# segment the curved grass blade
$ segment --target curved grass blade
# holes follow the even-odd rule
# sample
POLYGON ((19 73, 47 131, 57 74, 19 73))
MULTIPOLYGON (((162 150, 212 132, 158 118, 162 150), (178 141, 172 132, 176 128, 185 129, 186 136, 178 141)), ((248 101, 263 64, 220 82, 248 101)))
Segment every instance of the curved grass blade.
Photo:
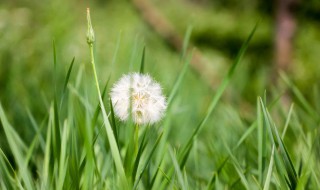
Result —
POLYGON ((257 23, 251 32, 249 36, 242 46, 233 64, 224 78, 216 93, 210 103, 205 116, 194 131, 184 147, 181 152, 180 157, 179 155, 180 164, 180 168, 183 168, 187 159, 189 155, 189 153, 193 145, 193 142, 196 137, 201 130, 205 125, 212 113, 219 101, 223 93, 230 82, 230 81, 234 74, 236 68, 240 62, 249 45, 249 43, 251 40, 257 28, 258 24, 259 23, 257 23))
POLYGON ((184 59, 187 53, 188 48, 190 40, 190 39, 192 32, 193 28, 192 26, 188 26, 186 33, 184 37, 184 39, 183 43, 181 56, 182 60, 184 59))
POLYGON ((69 81, 72 69, 74 64, 75 58, 74 56, 69 66, 67 74, 65 80, 63 88, 63 94, 65 94, 66 88, 69 81))

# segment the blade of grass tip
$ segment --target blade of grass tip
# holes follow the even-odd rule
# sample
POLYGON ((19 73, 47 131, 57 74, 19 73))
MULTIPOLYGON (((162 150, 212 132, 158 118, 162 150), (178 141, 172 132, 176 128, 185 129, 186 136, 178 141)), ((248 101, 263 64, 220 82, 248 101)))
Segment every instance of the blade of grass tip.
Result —
POLYGON ((168 108, 167 108, 168 110, 170 105, 171 106, 172 101, 177 93, 182 82, 189 67, 190 62, 192 58, 193 52, 192 50, 192 52, 189 57, 188 57, 184 63, 183 67, 173 87, 168 98, 168 108))
POLYGON ((134 188, 132 189, 136 189, 137 188, 140 181, 145 170, 149 164, 154 153, 163 135, 163 132, 161 132, 161 133, 158 137, 154 145, 151 150, 151 151, 147 157, 145 164, 142 167, 142 169, 137 179, 134 184, 134 188))
POLYGON ((264 179, 264 173, 266 164, 267 156, 267 149, 266 147, 267 143, 267 139, 266 137, 267 133, 266 129, 266 125, 264 125, 263 116, 261 105, 259 101, 259 98, 257 98, 257 119, 258 131, 257 129, 258 135, 257 134, 258 140, 258 162, 259 180, 259 184, 261 184, 262 186, 264 179))
POLYGON ((282 133, 281 137, 283 140, 285 135, 290 122, 291 118, 293 112, 294 104, 291 104, 288 115, 286 121, 284 129, 282 133))
POLYGON ((144 71, 145 67, 145 56, 146 48, 144 45, 143 49, 141 61, 140 69, 140 73, 142 74, 146 71, 144 71))
POLYGON ((260 101, 264 115, 267 127, 268 130, 270 135, 269 135, 272 142, 272 143, 277 145, 277 148, 279 148, 280 155, 281 155, 284 166, 285 166, 286 172, 289 178, 287 182, 289 183, 288 185, 289 187, 294 189, 296 187, 297 181, 297 175, 292 163, 290 156, 289 156, 287 151, 277 130, 277 128, 272 120, 270 115, 267 110, 262 101, 260 97, 260 101))
POLYGON ((205 116, 203 119, 194 131, 184 147, 181 152, 181 156, 179 156, 183 158, 179 160, 184 160, 184 156, 185 157, 189 155, 190 147, 194 140, 194 139, 198 133, 205 125, 211 114, 215 108, 220 99, 222 95, 229 83, 231 79, 234 74, 236 68, 240 62, 249 45, 249 43, 251 40, 257 28, 259 22, 257 22, 246 41, 244 43, 240 49, 237 55, 233 64, 224 78, 216 93, 210 103, 205 116))
POLYGON ((264 120, 264 125, 265 125, 269 135, 270 139, 270 142, 271 140, 272 144, 276 144, 276 141, 275 141, 271 126, 272 121, 270 119, 268 115, 268 113, 267 108, 266 108, 264 103, 263 102, 261 97, 259 97, 259 101, 261 106, 264 120))
POLYGON ((257 123, 255 122, 250 125, 252 126, 249 126, 249 127, 241 137, 237 143, 235 147, 233 147, 233 150, 237 149, 246 139, 256 128, 257 127, 257 123))
POLYGON ((32 184, 31 176, 27 167, 27 165, 25 165, 24 158, 25 158, 23 153, 21 149, 17 143, 16 139, 13 134, 12 131, 15 131, 11 125, 9 123, 2 107, 1 102, 0 104, 0 119, 10 148, 16 161, 17 165, 19 169, 19 173, 21 173, 21 176, 26 188, 26 189, 30 190, 34 189, 33 182, 32 184))
POLYGON ((88 7, 87 12, 88 30, 87 37, 87 41, 89 46, 91 58, 91 62, 95 80, 95 83, 97 88, 98 96, 101 108, 103 119, 105 126, 111 151, 112 155, 116 168, 121 180, 123 188, 126 189, 128 188, 128 184, 124 170, 119 150, 115 139, 114 134, 109 121, 104 105, 102 98, 98 80, 97 73, 95 68, 94 49, 93 47, 95 39, 94 37, 94 33, 91 22, 90 15, 90 11, 88 7))
MULTIPOLYGON (((266 133, 270 134, 268 135, 270 139, 271 144, 275 144, 276 146, 276 141, 275 141, 271 127, 271 122, 269 119, 266 107, 265 106, 261 97, 258 98, 260 106, 262 113, 261 115, 263 115, 264 121, 263 126, 265 135, 266 133)), ((281 161, 278 154, 274 154, 274 157, 276 168, 279 174, 278 176, 279 176, 278 178, 281 185, 279 186, 283 186, 287 185, 285 177, 285 171, 283 171, 283 169, 281 161)), ((266 92, 264 98, 266 102, 266 92)), ((264 162, 265 163, 265 159, 264 162)), ((265 164, 263 165, 265 166, 265 164)), ((263 184, 262 182, 261 184, 263 184)))
POLYGON ((228 152, 233 164, 240 178, 242 183, 246 189, 250 189, 249 186, 250 188, 249 184, 239 163, 235 157, 232 153, 230 149, 226 143, 225 141, 224 143, 223 143, 227 151, 228 152))
POLYGON ((65 94, 66 88, 70 78, 72 69, 75 61, 75 57, 74 56, 69 66, 65 80, 63 88, 63 96, 65 94))
POLYGON ((273 167, 274 158, 275 146, 274 144, 272 147, 272 150, 270 160, 269 166, 266 179, 265 182, 263 190, 269 190, 270 186, 271 179, 273 167))
POLYGON ((176 156, 174 154, 172 149, 171 148, 170 146, 169 148, 169 153, 172 160, 172 162, 174 166, 178 180, 179 184, 180 182, 180 187, 182 190, 186 190, 187 188, 186 189, 186 184, 183 178, 183 175, 180 169, 176 156))
POLYGON ((193 28, 192 26, 188 26, 186 33, 184 37, 183 45, 182 50, 181 59, 183 60, 185 57, 186 56, 189 44, 191 35, 192 33, 193 28))

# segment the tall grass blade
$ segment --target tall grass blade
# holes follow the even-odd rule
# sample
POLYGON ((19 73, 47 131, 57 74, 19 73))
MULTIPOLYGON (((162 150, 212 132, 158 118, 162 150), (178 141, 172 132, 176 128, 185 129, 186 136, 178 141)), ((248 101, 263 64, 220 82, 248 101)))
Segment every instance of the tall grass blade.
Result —
POLYGON ((75 58, 74 56, 69 66, 65 80, 63 87, 63 94, 65 94, 66 89, 70 78, 72 69, 74 64, 75 58))
POLYGON ((251 32, 249 36, 240 49, 238 54, 233 64, 224 78, 216 93, 210 103, 205 116, 193 132, 191 136, 182 150, 180 156, 179 155, 180 164, 180 168, 184 167, 185 161, 188 157, 190 151, 192 147, 194 139, 195 139, 199 132, 205 125, 212 113, 219 101, 222 95, 229 83, 231 79, 234 74, 236 68, 240 62, 249 45, 249 43, 251 40, 257 28, 258 24, 259 23, 257 23, 251 32), (183 161, 182 165, 181 161, 183 161))
POLYGON ((257 119, 258 131, 257 129, 258 135, 257 134, 258 140, 258 163, 259 179, 259 183, 262 185, 264 181, 264 174, 266 165, 267 153, 267 131, 266 124, 264 124, 263 115, 261 105, 259 101, 261 100, 258 97, 257 102, 257 119))
POLYGON ((177 93, 182 82, 189 67, 190 62, 192 58, 192 52, 190 56, 191 57, 188 57, 185 61, 182 69, 172 89, 168 98, 168 110, 171 105, 172 103, 172 101, 177 93))
POLYGON ((269 133, 271 140, 276 146, 279 150, 279 154, 281 155, 283 163, 285 167, 286 172, 288 179, 286 179, 287 182, 290 189, 295 189, 298 182, 297 174, 292 163, 291 159, 283 142, 278 132, 277 128, 271 118, 270 114, 269 114, 267 109, 264 105, 260 97, 260 103, 262 108, 269 133))
POLYGON ((67 151, 69 135, 70 126, 68 126, 68 124, 67 119, 64 123, 63 131, 62 134, 61 151, 59 163, 59 175, 58 180, 57 189, 63 189, 63 187, 65 179, 67 173, 68 165, 68 151, 67 151))
POLYGON ((184 37, 183 43, 182 50, 181 58, 184 59, 187 53, 188 48, 190 40, 190 39, 192 32, 193 28, 192 26, 188 26, 186 33, 184 37))

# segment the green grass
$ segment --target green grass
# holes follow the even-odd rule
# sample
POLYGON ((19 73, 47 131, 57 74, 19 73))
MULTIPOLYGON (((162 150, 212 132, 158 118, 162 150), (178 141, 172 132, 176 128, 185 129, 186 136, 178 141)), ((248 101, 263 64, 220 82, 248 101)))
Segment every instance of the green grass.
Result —
MULTIPOLYGON (((88 15, 88 48, 85 44, 80 48, 87 49, 88 59, 79 62, 77 57, 69 57, 67 66, 63 66, 57 38, 53 43, 51 75, 52 79, 51 96, 45 97, 43 102, 39 107, 44 111, 42 115, 27 106, 25 114, 29 121, 19 125, 10 124, 16 122, 7 114, 11 108, 0 103, 0 117, 1 125, 8 148, 0 147, 0 189, 158 189, 313 189, 317 189, 320 185, 319 148, 319 111, 317 105, 309 101, 285 74, 281 74, 283 86, 267 89, 265 94, 255 94, 257 100, 250 110, 238 108, 237 103, 227 98, 235 78, 242 70, 246 52, 260 25, 252 26, 227 73, 216 90, 204 90, 206 86, 204 81, 194 79, 189 64, 193 53, 187 51, 192 29, 187 30, 182 52, 178 60, 165 59, 172 62, 163 66, 154 65, 150 56, 154 50, 137 37, 125 54, 122 49, 126 39, 119 31, 111 58, 106 63, 102 63, 99 53, 98 38, 93 38, 93 29, 97 27, 88 15), (129 71, 148 73, 157 77, 164 86, 167 95, 168 109, 162 121, 151 126, 137 126, 132 121, 122 122, 115 116, 110 98, 108 93, 113 82, 129 71), (26 140, 19 131, 19 126, 31 131, 31 140, 26 140), (180 62, 179 71, 174 70, 170 65, 176 62, 180 62), (126 65, 121 65, 122 55, 128 56, 126 65), (281 100, 288 100, 288 93, 296 105, 281 100), (108 70, 101 69, 103 64, 108 64, 108 70), (249 112, 250 117, 244 117, 242 112, 249 112), (165 71, 170 74, 161 76, 165 71)), ((319 89, 315 87, 314 99, 319 100, 319 89)), ((37 97, 41 97, 39 88, 37 97)))

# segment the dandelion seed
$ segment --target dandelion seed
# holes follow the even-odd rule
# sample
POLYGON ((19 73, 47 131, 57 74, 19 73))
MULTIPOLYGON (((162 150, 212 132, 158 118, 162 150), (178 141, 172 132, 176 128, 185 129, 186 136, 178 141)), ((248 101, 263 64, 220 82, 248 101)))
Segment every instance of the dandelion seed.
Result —
POLYGON ((132 74, 125 75, 116 82, 111 90, 110 94, 115 113, 120 120, 125 121, 130 117, 130 108, 133 121, 138 124, 152 124, 158 122, 163 116, 167 106, 165 97, 162 94, 162 90, 160 85, 152 79, 149 75, 137 73, 130 73, 132 74))

